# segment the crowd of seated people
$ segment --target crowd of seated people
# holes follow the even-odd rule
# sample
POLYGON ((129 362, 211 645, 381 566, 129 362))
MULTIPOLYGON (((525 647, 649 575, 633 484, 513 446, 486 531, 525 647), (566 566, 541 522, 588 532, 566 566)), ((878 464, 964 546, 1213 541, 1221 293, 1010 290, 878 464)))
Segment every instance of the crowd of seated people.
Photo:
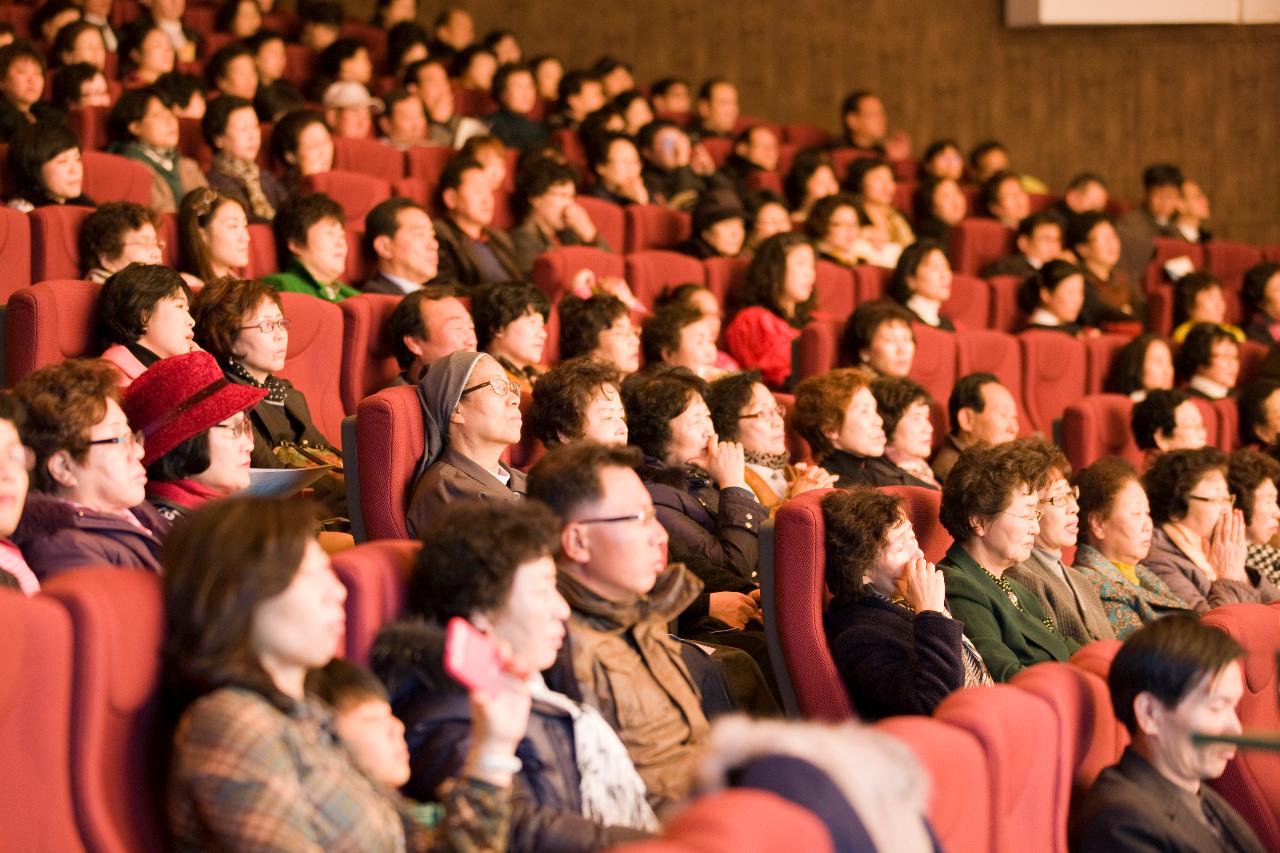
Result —
MULTIPOLYGON (((669 810, 700 795, 703 760, 739 761, 720 715, 778 716, 785 701, 762 583, 767 527, 801 501, 823 519, 821 635, 851 706, 862 721, 933 712, 953 694, 1001 682, 1100 640, 1128 641, 1113 667, 1112 700, 1134 743, 1082 804, 1079 849, 1128 849, 1123 808, 1223 772, 1180 762, 1166 712, 1214 693, 1228 734, 1240 694, 1239 647, 1206 639, 1195 617, 1223 604, 1280 601, 1280 384, 1244 371, 1248 346, 1280 342, 1280 265, 1266 260, 1237 275, 1159 270, 1174 326, 1149 324, 1148 266, 1158 240, 1210 241, 1208 200, 1199 185, 1169 163, 1146 169, 1142 204, 1124 213, 1096 173, 1080 172, 1056 204, 1000 142, 933 141, 918 158, 875 92, 855 91, 840 105, 841 135, 799 151, 779 124, 745 115, 733 81, 666 78, 647 87, 615 56, 584 69, 530 53, 505 29, 479 38, 469 12, 450 7, 424 28, 415 0, 379 0, 373 22, 352 30, 341 3, 315 0, 288 14, 258 0, 222 3, 213 33, 184 26, 185 0, 151 0, 117 30, 108 0, 49 1, 0 53, 0 139, 7 143, 6 205, 34 219, 88 208, 74 235, 82 277, 95 284, 90 352, 27 372, 0 400, 0 583, 33 597, 49 580, 90 564, 160 575, 169 629, 163 659, 174 722, 166 798, 171 835, 180 848, 597 850, 675 830, 669 810), (369 669, 338 659, 346 594, 325 551, 350 548, 360 490, 347 491, 343 436, 325 434, 311 413, 329 405, 290 369, 294 299, 349 318, 378 299, 373 336, 423 424, 423 456, 406 462, 402 527, 422 545, 407 583, 407 610, 378 633, 369 669), (984 277, 1015 276, 1022 328, 1078 347, 1116 331, 1129 336, 1103 364, 1107 391, 1130 398, 1128 430, 1142 467, 1109 456, 1080 464, 1018 417, 1025 390, 985 363, 935 384, 919 374, 935 335, 963 341, 956 243, 972 218, 999 223, 1008 254, 984 259, 984 277), (85 110, 100 110, 107 150, 145 168, 147 204, 87 193, 85 110), (706 273, 640 290, 630 274, 635 223, 660 206, 675 230, 660 245, 706 273), (446 660, 452 620, 463 620, 494 644, 495 684, 484 690, 458 682, 446 660), (405 164, 404 178, 363 205, 339 189, 378 150, 405 164), (314 469, 306 500, 253 497, 256 469, 314 469), (1149 686, 1144 664, 1124 656, 1144 646, 1185 669, 1178 685, 1149 686), (952 537, 935 566, 915 537, 923 520, 952 537), (577 251, 608 253, 618 266, 556 267, 577 251), (825 305, 833 280, 857 289, 842 317, 825 305), (932 499, 936 517, 922 520, 901 487, 932 499), (814 338, 830 346, 829 370, 811 370, 814 338), (295 48, 315 57, 312 79, 289 66, 295 48)), ((931 849, 920 797, 873 809, 838 790, 872 836, 897 814, 902 849, 931 849)), ((1251 831, 1225 801, 1197 790, 1212 833, 1253 850, 1251 831)), ((734 786, 781 785, 736 768, 734 786)), ((838 789, 837 773, 812 756, 808 767, 838 789)))

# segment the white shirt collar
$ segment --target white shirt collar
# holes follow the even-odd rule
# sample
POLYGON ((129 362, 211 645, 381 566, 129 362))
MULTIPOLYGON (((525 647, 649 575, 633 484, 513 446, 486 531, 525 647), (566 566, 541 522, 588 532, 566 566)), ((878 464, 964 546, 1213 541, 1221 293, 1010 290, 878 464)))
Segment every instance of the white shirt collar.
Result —
POLYGON ((406 294, 422 289, 423 284, 409 279, 392 274, 380 269, 379 272, 385 278, 406 294))
POLYGON ((914 293, 907 301, 906 307, 913 311, 922 321, 931 326, 939 326, 941 321, 940 315, 941 303, 914 293))
POLYGON ((1029 317, 1028 322, 1030 325, 1051 326, 1067 325, 1060 318, 1047 308, 1040 306, 1029 317))
POLYGON ((1197 374, 1188 382, 1188 388, 1195 390, 1214 400, 1226 398, 1231 392, 1230 388, 1206 377, 1201 374, 1197 374))

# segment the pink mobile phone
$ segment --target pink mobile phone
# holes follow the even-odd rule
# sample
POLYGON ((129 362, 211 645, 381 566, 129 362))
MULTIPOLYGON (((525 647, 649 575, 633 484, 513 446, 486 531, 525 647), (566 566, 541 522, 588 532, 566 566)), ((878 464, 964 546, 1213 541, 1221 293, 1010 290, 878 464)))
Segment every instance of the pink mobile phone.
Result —
POLYGON ((446 631, 444 660, 445 668, 449 675, 469 689, 492 693, 501 685, 502 667, 496 648, 491 639, 462 618, 454 617, 449 620, 446 631))

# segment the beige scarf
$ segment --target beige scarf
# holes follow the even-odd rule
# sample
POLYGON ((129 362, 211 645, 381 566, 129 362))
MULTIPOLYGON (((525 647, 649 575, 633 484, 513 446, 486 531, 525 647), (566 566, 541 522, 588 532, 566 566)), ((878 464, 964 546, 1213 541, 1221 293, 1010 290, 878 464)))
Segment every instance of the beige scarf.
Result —
POLYGON ((274 219, 275 209, 266 196, 262 187, 260 170, 257 163, 244 160, 221 151, 214 158, 214 169, 238 180, 245 185, 253 215, 259 219, 274 219))

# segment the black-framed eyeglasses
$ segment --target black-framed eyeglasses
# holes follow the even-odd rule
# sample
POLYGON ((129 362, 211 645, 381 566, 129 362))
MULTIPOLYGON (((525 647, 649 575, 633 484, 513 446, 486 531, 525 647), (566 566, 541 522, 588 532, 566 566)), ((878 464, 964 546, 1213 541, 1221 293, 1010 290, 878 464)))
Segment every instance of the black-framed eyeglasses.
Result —
POLYGON ((125 433, 124 435, 108 438, 87 441, 87 445, 122 445, 127 448, 140 447, 144 446, 145 436, 143 432, 139 431, 125 433))
POLYGON ((656 521, 657 517, 656 509, 650 508, 638 513, 622 516, 598 518, 581 519, 576 522, 582 524, 603 524, 627 522, 639 522, 643 524, 648 524, 656 521))
POLYGON ((489 386, 496 397, 505 397, 511 395, 519 395, 520 387, 517 382, 503 378, 496 378, 462 389, 461 397, 489 386))
POLYGON ((1188 495, 1188 499, 1208 503, 1226 504, 1234 508, 1236 501, 1236 497, 1233 493, 1229 495, 1214 497, 1206 496, 1188 495))

